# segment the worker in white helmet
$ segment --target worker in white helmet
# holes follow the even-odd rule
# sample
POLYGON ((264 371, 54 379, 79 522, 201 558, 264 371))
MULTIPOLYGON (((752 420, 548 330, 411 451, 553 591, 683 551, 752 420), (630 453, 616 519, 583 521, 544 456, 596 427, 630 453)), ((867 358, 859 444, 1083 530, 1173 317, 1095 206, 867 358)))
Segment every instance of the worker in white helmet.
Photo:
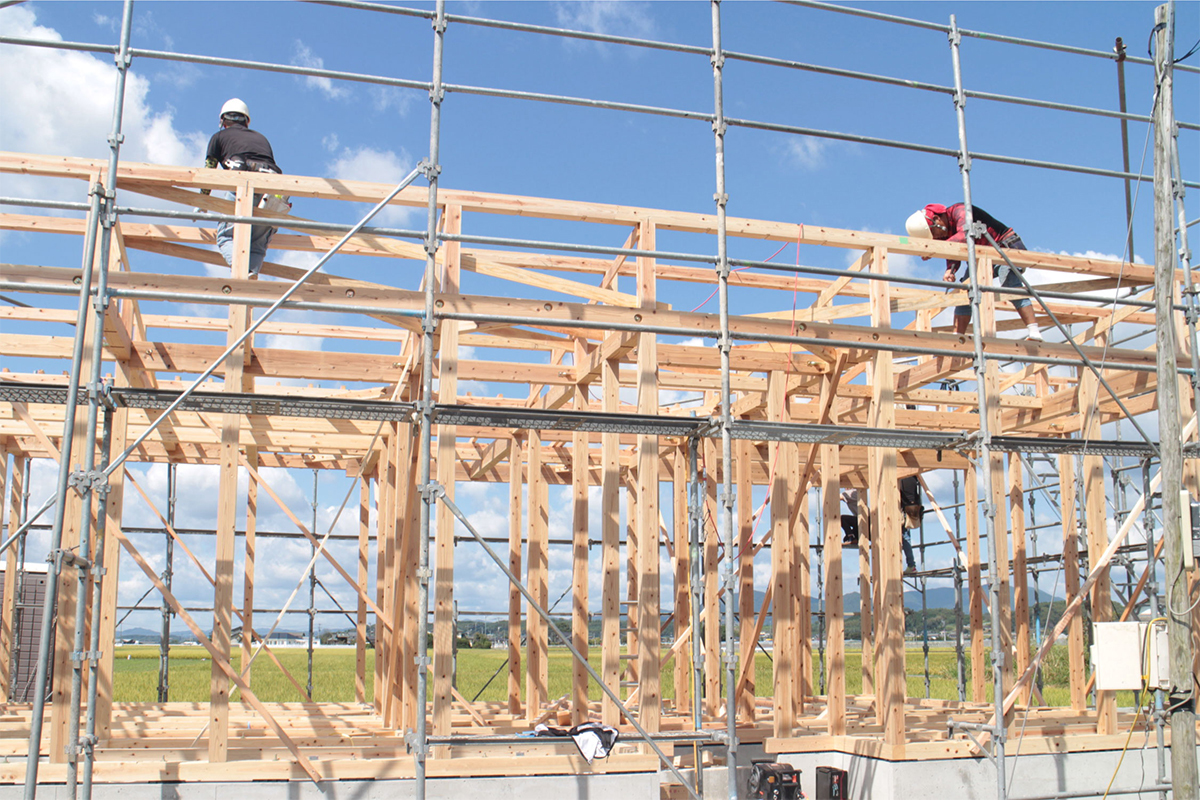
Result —
MULTIPOLYGON (((270 143, 264 135, 249 128, 250 113, 246 104, 238 98, 232 98, 222 106, 220 116, 221 129, 210 138, 204 167, 212 169, 220 167, 233 170, 282 173, 275 161, 270 143)), ((259 273, 275 228, 265 225, 253 225, 251 238, 249 272, 253 278, 259 273)), ((222 222, 217 225, 217 246, 228 265, 232 266, 233 223, 222 222)), ((270 195, 266 197, 256 193, 254 197, 254 205, 286 213, 290 206, 286 199, 270 195)), ((236 195, 230 191, 226 197, 234 200, 236 195)))
MULTIPOLYGON (((912 214, 906 221, 906 229, 910 237, 966 243, 966 204, 958 203, 950 206, 930 204, 912 214)), ((1027 250, 1020 237, 1009 227, 978 207, 972 205, 972 217, 974 221, 983 223, 1002 249, 1027 250)), ((1027 330, 1027 339, 1041 342, 1042 338, 1029 298, 1017 297, 1011 301, 1027 330)), ((1001 260, 993 268, 993 277, 1000 277, 1003 272, 1002 287, 1023 288, 1022 279, 1001 260)), ((964 333, 971 318, 971 305, 955 307, 954 318, 955 333, 964 333)), ((948 259, 943 279, 948 282, 956 281, 960 261, 948 259)), ((976 237, 976 245, 990 245, 985 237, 976 237)), ((968 280, 965 273, 962 280, 968 280)))

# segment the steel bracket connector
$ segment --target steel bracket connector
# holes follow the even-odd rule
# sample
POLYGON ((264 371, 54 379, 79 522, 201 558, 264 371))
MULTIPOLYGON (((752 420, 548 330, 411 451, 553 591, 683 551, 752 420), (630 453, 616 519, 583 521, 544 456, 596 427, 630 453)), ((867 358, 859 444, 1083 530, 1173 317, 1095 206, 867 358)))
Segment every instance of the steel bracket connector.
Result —
POLYGON ((84 496, 91 488, 91 483, 93 479, 94 473, 85 471, 81 469, 73 471, 69 476, 68 481, 68 486, 74 489, 80 496, 84 496))
POLYGON ((69 550, 62 549, 52 551, 47 557, 47 561, 53 564, 55 569, 56 574, 61 572, 63 563, 82 570, 87 570, 91 565, 90 561, 69 550))
POLYGON ((416 754, 422 758, 428 754, 428 748, 423 739, 419 738, 413 730, 409 729, 404 736, 404 740, 408 749, 408 752, 416 754))
MULTIPOLYGON (((422 159, 417 166, 421 173, 428 181, 432 182, 439 175, 441 170, 440 165, 435 165, 427 159, 422 159)), ((432 90, 431 95, 432 98, 432 90)))
POLYGON ((429 657, 424 655, 414 656, 413 662, 416 666, 428 668, 432 662, 429 657))
POLYGON ((429 579, 432 577, 433 573, 432 569, 428 567, 419 567, 415 572, 416 576, 421 583, 428 583, 429 579))

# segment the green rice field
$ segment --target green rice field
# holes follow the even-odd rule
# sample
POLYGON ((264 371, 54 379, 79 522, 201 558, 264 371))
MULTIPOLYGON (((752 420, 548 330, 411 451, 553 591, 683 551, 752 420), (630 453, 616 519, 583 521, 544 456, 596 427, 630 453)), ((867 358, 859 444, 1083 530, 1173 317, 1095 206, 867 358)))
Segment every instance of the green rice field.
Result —
MULTIPOLYGON (((160 650, 152 645, 121 646, 116 649, 114 696, 117 702, 156 701, 160 650)), ((457 656, 457 688, 466 698, 484 701, 504 701, 507 676, 500 670, 506 660, 506 650, 462 649, 457 656)), ((353 702, 355 655, 353 647, 321 647, 313 651, 313 699, 319 702, 353 702)), ((197 646, 173 646, 170 651, 169 689, 171 701, 204 702, 208 700, 212 665, 205 650, 197 646)), ((303 699, 296 688, 264 653, 253 662, 250 687, 265 702, 291 702, 303 699)), ((954 649, 936 648, 929 652, 930 697, 951 700, 958 700, 954 649)), ((1047 705, 1068 705, 1066 647, 1057 647, 1050 653, 1043 671, 1045 685, 1043 693, 1047 705)), ((551 647, 549 659, 549 697, 556 698, 568 693, 571 673, 571 655, 566 649, 551 647)), ((915 698, 925 697, 924 655, 919 647, 910 647, 907 655, 908 695, 915 698)), ((302 687, 308 680, 306 648, 276 648, 275 655, 302 687)), ((853 650, 846 653, 846 692, 854 695, 862 691, 861 651, 853 650)), ((757 653, 755 682, 762 694, 769 693, 772 682, 772 664, 766 653, 757 653)), ((673 669, 668 665, 663 672, 662 692, 665 699, 674 699, 673 669)), ((367 701, 373 697, 374 650, 367 650, 367 701)), ((1132 692, 1118 693, 1118 705, 1125 707, 1135 704, 1132 692)), ((599 652, 595 647, 590 662, 599 672, 599 652)), ((590 695, 599 700, 601 692, 593 684, 590 695)), ((240 651, 234 653, 233 664, 240 669, 240 651)), ((990 664, 986 689, 991 700, 990 664)), ((970 666, 966 666, 969 683, 970 666)))

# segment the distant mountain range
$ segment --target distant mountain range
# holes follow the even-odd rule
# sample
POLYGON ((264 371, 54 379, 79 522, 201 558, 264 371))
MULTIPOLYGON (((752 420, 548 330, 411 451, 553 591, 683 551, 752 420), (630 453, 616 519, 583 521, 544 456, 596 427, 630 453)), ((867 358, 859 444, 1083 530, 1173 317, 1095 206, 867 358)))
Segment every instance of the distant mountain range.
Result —
MULTIPOLYGON (((949 609, 954 607, 954 589, 950 586, 927 589, 925 604, 928 609, 949 609)), ((844 612, 857 614, 860 610, 861 597, 858 591, 844 595, 844 612)), ((905 591, 904 596, 905 607, 912 610, 922 609, 921 593, 917 591, 905 591)), ((761 609, 764 592, 755 590, 755 607, 756 611, 761 609)), ((963 610, 969 609, 969 591, 964 587, 963 592, 963 610)), ((1053 597, 1045 592, 1039 592, 1040 603, 1049 603, 1053 597)), ((813 613, 819 609, 818 599, 814 598, 812 604, 813 613)), ((984 585, 983 589, 986 603, 988 587, 984 585)), ((1031 592, 1030 605, 1035 604, 1031 592)))

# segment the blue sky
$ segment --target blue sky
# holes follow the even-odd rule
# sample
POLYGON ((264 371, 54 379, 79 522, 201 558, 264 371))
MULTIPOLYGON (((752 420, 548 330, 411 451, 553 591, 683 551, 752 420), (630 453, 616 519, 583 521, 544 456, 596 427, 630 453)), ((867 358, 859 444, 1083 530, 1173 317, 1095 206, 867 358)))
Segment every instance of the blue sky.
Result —
MULTIPOLYGON (((223 102, 235 95, 249 104, 254 127, 270 137, 279 165, 289 173, 396 182, 429 150, 429 102, 423 91, 137 58, 127 96, 124 159, 199 166, 223 102)), ((443 187, 710 212, 714 185, 713 135, 706 122, 450 93, 443 107, 441 149, 443 187)), ((902 233, 905 216, 924 203, 961 200, 962 182, 953 158, 733 127, 726 140, 730 215, 890 233, 902 233)), ((427 20, 311 5, 270 2, 137 3, 132 45, 146 49, 317 67, 424 81, 430 78, 433 39, 427 20)), ((451 24, 445 39, 445 83, 559 94, 712 113, 712 74, 708 58, 451 24)), ((725 71, 726 116, 955 148, 958 142, 954 106, 946 95, 729 61, 725 71)), ((949 86, 954 79, 944 33, 760 1, 722 5, 724 48, 949 86)), ((105 158, 114 72, 109 56, 0 46, 0 149, 105 158)), ((1017 229, 1030 249, 1119 257, 1125 241, 1123 184, 1111 179, 976 161, 972 175, 975 203, 1017 229)), ((1133 56, 1145 57, 1155 4, 1150 2, 857 3, 862 8, 944 24, 956 13, 963 28, 1108 51, 1121 35, 1133 56)), ((1121 168, 1119 124, 1112 119, 970 100, 965 113, 972 150, 1109 169, 1121 168)), ((961 50, 967 88, 1100 108, 1117 108, 1116 66, 1109 60, 1038 50, 966 37, 961 50)), ((451 13, 710 46, 710 7, 702 2, 449 3, 451 13)), ((0 31, 7 35, 115 44, 121 3, 25 3, 0 10, 0 31)), ((468 233, 621 246, 625 230, 504 217, 468 219, 468 233)), ((4 261, 59 265, 78 263, 79 241, 2 233, 4 261)), ((502 534, 507 525, 506 490, 463 486, 479 527, 502 534)), ((419 269, 341 258, 331 270, 415 290, 419 269)), ((65 186, 0 175, 0 194, 82 200, 78 183, 65 186)), ((214 473, 189 470, 188 524, 211 524, 211 511, 198 500, 216 488, 214 473)), ((485 577, 459 583, 462 608, 496 608, 502 580, 485 577)), ((281 471, 274 478, 286 500, 307 521, 311 475, 281 471)), ((1126 76, 1129 111, 1150 114, 1151 68, 1130 64, 1126 76)), ((1150 260, 1152 209, 1148 184, 1138 196, 1134 235, 1137 260, 1150 260)), ((1195 74, 1176 73, 1176 108, 1179 119, 1196 122, 1200 84, 1195 74)), ((1200 3, 1177 5, 1177 53, 1186 52, 1200 35, 1200 3)), ((776 260, 839 267, 848 263, 846 252, 788 247, 776 260)), ((321 479, 322 532, 331 520, 348 483, 330 474, 321 479)), ((712 239, 663 233, 660 249, 712 253, 712 239)), ((665 300, 688 311, 705 300, 707 289, 672 285, 665 300)), ((939 278, 942 265, 901 258, 892 260, 893 272, 939 278)), ((349 222, 356 210, 329 203, 319 209, 300 203, 295 213, 349 222)), ((765 260, 778 246, 734 240, 731 256, 765 260)), ((1196 180, 1197 133, 1180 135, 1185 176, 1196 180)), ((307 544, 280 542, 279 563, 299 568, 307 559, 307 544)), ((552 557, 552 598, 570 581, 566 550, 552 557)), ((147 585, 129 566, 122 574, 122 603, 135 601, 147 585)), ((511 293, 509 285, 470 275, 464 289, 475 294, 511 293)), ((1130 124, 1130 149, 1135 171, 1146 142, 1146 125, 1130 124)), ((422 228, 425 214, 394 211, 384 221, 400 227, 422 228)), ((295 581, 259 588, 264 606, 284 599, 295 581)), ((138 270, 195 270, 141 254, 138 270)), ((137 467, 153 487, 165 487, 165 467, 137 467)), ((480 573, 482 561, 461 548, 462 575, 480 573)), ((313 264, 313 256, 275 251, 273 258, 299 266, 313 264)), ((754 308, 755 296, 733 292, 734 310, 754 308)), ((266 528, 290 529, 281 514, 267 512, 266 528)), ((134 501, 128 513, 136 525, 150 522, 134 501)), ((557 530, 569 530, 569 510, 555 511, 557 530)), ((202 603, 208 591, 190 583, 189 598, 202 603)), ((26 360, 12 359, 14 372, 37 368, 26 360)), ((355 514, 338 527, 352 530, 355 514)))

